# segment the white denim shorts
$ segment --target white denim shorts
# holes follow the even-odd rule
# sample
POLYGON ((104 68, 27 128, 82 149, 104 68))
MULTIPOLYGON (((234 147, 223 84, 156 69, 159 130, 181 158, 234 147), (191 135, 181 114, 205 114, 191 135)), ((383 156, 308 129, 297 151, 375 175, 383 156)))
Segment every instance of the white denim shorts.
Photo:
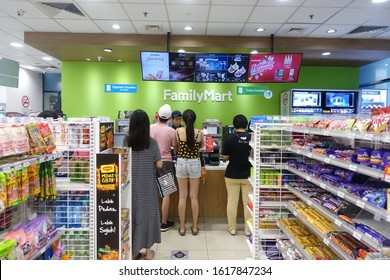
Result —
POLYGON ((195 159, 177 158, 176 167, 176 177, 179 178, 200 178, 201 176, 201 165, 199 157, 195 159))

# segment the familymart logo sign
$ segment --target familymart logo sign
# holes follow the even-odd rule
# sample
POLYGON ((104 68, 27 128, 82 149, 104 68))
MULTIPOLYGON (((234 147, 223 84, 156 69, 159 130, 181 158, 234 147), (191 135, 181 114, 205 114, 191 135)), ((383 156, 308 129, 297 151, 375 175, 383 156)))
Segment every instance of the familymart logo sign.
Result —
POLYGON ((189 90, 189 92, 175 92, 170 89, 164 89, 164 101, 171 100, 169 101, 173 101, 184 102, 182 101, 191 102, 196 102, 198 103, 211 101, 212 102, 232 102, 232 92, 230 91, 223 93, 216 92, 213 90, 205 90, 202 92, 198 92, 194 89, 189 90))

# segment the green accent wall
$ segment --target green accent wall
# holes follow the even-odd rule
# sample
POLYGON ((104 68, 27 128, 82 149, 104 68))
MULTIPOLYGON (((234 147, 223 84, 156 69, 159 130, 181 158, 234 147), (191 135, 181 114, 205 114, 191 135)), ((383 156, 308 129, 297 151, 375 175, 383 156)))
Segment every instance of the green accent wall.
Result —
POLYGON ((359 89, 359 67, 325 67, 307 66, 301 68, 298 83, 241 84, 199 83, 189 83, 142 81, 140 63, 78 62, 62 62, 62 109, 70 117, 97 116, 108 116, 114 121, 117 117, 118 110, 127 110, 144 109, 152 120, 157 110, 165 103, 171 104, 172 110, 184 111, 189 108, 194 110, 197 115, 196 127, 201 127, 201 122, 206 119, 220 119, 224 125, 231 124, 234 116, 238 114, 243 114, 248 117, 255 115, 280 115, 280 93, 293 88, 328 89, 359 89), (175 92, 188 92, 192 90, 201 93, 205 90, 220 93, 232 92, 232 101, 213 102, 209 99, 200 103, 185 101, 177 102, 169 100, 164 101, 164 89, 169 89, 175 92), (273 93, 272 98, 268 99, 259 95, 236 95, 237 85, 248 86, 268 86, 273 93), (137 84, 137 93, 104 93, 104 86, 106 84, 137 84))

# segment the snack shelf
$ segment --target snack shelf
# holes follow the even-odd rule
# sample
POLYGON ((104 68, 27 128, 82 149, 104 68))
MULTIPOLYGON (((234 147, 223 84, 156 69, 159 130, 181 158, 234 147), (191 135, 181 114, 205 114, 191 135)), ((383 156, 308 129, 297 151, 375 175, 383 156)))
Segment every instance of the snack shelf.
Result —
POLYGON ((0 165, 0 171, 6 173, 11 171, 11 167, 17 170, 22 168, 23 167, 27 167, 31 165, 35 164, 39 162, 40 163, 54 160, 62 156, 62 152, 58 151, 56 151, 50 154, 45 154, 38 156, 27 156, 19 158, 16 159, 9 163, 5 163, 5 162, 0 165))
POLYGON ((250 231, 253 236, 254 233, 253 226, 251 222, 248 220, 246 222, 250 231))
POLYGON ((382 219, 390 223, 390 213, 385 209, 376 206, 362 199, 357 196, 350 193, 346 192, 339 188, 333 186, 320 180, 310 176, 308 174, 290 166, 286 165, 285 169, 316 185, 329 192, 340 197, 353 204, 375 215, 376 218, 382 219))
POLYGON ((329 247, 340 257, 345 260, 352 260, 352 258, 348 255, 342 251, 342 249, 337 246, 334 242, 332 242, 330 238, 319 231, 309 222, 302 216, 298 213, 296 209, 290 205, 287 205, 287 209, 292 213, 304 224, 314 233, 323 241, 323 243, 329 247))
POLYGON ((313 260, 313 259, 307 252, 299 243, 295 241, 294 237, 278 220, 277 223, 278 226, 286 236, 288 239, 292 244, 301 254, 305 260, 313 260))
MULTIPOLYGON (((310 198, 296 190, 293 187, 287 186, 288 189, 303 201, 307 204, 315 209, 331 221, 339 228, 348 232, 356 238, 369 246, 374 249, 381 252, 390 252, 390 248, 384 247, 377 242, 366 235, 362 232, 358 230, 352 225, 346 222, 341 219, 331 211, 330 211, 310 198)), ((378 226, 379 228, 381 224, 375 223, 371 220, 364 219, 359 221, 363 224, 365 224, 369 221, 373 229, 378 230, 378 226)), ((356 223, 360 220, 355 219, 356 223)), ((296 212, 292 213, 297 216, 296 212)))
POLYGON ((249 176, 248 180, 250 183, 253 189, 254 187, 255 189, 256 185, 254 178, 250 177, 249 176))
MULTIPOLYGON (((273 240, 277 238, 282 239, 283 239, 287 237, 287 235, 279 229, 260 229, 258 230, 258 234, 261 238, 262 239, 271 239, 273 240)), ((276 220, 277 222, 277 219, 276 220)))
POLYGON ((248 196, 251 202, 253 203, 254 201, 254 194, 252 193, 248 193, 248 196))
POLYGON ((348 130, 334 130, 314 128, 300 127, 289 126, 291 127, 286 127, 286 131, 288 131, 306 134, 310 134, 326 136, 339 137, 352 139, 363 140, 375 141, 386 142, 390 141, 390 137, 384 133, 368 132, 364 132, 348 130))
POLYGON ((253 248, 253 246, 249 239, 250 238, 246 238, 246 243, 251 254, 252 258, 253 259, 254 259, 253 248))
POLYGON ((250 208, 247 204, 246 206, 252 218, 254 218, 254 215, 252 209, 250 209, 250 208))
POLYGON ((287 202, 283 201, 260 201, 260 207, 265 208, 286 208, 287 204, 287 202))
POLYGON ((34 260, 44 253, 47 249, 51 247, 53 243, 61 237, 61 233, 57 231, 57 233, 46 242, 44 246, 34 252, 32 256, 28 259, 33 260, 34 260))
POLYGON ((347 162, 336 159, 331 158, 326 156, 313 153, 307 151, 299 148, 290 147, 286 149, 288 151, 314 159, 323 162, 346 169, 362 174, 363 174, 376 179, 384 180, 384 172, 381 170, 376 169, 349 162, 347 162))

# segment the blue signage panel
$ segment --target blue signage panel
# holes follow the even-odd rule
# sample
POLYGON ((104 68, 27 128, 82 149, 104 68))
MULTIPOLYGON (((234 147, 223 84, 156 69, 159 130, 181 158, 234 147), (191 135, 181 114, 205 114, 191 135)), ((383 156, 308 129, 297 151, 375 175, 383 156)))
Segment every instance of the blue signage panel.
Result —
POLYGON ((104 91, 110 93, 136 93, 137 91, 137 85, 135 84, 105 84, 105 88, 104 91))

